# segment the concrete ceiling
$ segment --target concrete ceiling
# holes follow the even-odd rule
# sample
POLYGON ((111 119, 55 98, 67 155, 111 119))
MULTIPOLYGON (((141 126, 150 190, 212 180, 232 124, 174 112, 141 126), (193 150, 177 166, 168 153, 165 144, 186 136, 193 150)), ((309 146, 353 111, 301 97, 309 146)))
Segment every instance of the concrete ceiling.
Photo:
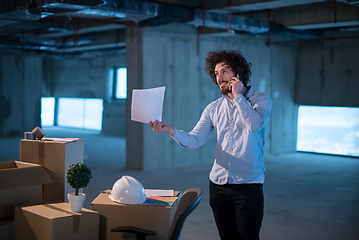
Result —
POLYGON ((126 47, 125 40, 125 26, 129 21, 134 22, 144 27, 162 25, 175 22, 185 23, 195 26, 200 34, 214 34, 219 35, 238 34, 270 36, 284 36, 290 40, 299 40, 304 41, 312 39, 359 38, 359 3, 353 0, 220 0, 157 0, 151 1, 87 0, 0 0, 0 49, 19 49, 25 51, 33 51, 55 55, 83 55, 124 51, 126 47))

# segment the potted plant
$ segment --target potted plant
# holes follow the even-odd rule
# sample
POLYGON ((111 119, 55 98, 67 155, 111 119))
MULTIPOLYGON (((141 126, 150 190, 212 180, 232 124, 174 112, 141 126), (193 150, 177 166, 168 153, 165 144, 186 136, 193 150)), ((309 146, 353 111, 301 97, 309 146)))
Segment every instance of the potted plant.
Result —
POLYGON ((71 211, 76 212, 81 212, 82 207, 86 196, 84 193, 78 193, 79 189, 85 188, 88 184, 90 180, 92 177, 91 171, 89 167, 82 163, 77 163, 73 164, 67 169, 66 178, 71 187, 75 189, 75 193, 68 193, 68 199, 70 204, 71 210, 71 211))

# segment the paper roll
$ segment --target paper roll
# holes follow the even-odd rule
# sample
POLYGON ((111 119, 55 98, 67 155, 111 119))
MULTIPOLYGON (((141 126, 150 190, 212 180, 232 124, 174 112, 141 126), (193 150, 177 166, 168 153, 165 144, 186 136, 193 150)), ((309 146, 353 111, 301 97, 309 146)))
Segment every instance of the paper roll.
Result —
POLYGON ((32 133, 33 132, 25 132, 24 135, 24 139, 33 140, 35 139, 32 133))

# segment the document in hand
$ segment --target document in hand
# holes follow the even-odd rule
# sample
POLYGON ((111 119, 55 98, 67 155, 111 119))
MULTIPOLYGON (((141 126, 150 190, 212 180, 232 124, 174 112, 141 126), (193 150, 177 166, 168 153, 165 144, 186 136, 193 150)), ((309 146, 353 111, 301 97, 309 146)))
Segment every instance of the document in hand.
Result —
POLYGON ((148 89, 134 89, 132 93, 131 117, 131 120, 146 123, 157 120, 162 121, 162 112, 165 89, 165 86, 161 87, 148 89))

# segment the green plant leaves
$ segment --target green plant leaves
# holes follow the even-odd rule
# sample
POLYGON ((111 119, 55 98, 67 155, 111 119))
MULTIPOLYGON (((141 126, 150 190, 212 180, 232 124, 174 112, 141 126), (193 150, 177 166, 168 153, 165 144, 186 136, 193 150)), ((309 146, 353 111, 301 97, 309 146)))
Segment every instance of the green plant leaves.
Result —
POLYGON ((76 190, 76 195, 78 195, 78 190, 87 186, 89 182, 92 177, 91 169, 84 164, 82 163, 75 163, 70 166, 67 170, 66 177, 67 181, 70 185, 70 186, 76 190))

